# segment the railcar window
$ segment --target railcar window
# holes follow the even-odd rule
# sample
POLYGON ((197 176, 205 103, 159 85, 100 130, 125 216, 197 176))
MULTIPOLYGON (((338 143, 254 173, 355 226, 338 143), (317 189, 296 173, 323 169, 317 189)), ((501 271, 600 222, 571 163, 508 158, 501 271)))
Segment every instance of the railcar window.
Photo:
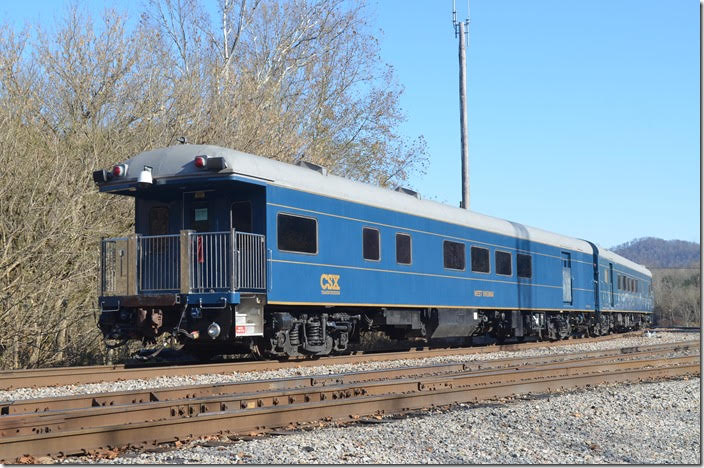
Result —
POLYGON ((396 257, 397 263, 404 264, 411 264, 412 259, 411 254, 411 239, 410 235, 396 233, 396 257))
POLYGON ((471 249, 471 268, 473 272, 490 273, 490 268, 489 251, 488 249, 472 246, 471 249))
POLYGON ((609 283, 609 271, 606 267, 604 270, 604 281, 605 283, 609 283))
POLYGON ((496 250, 495 253, 495 263, 496 273, 500 275, 504 275, 511 276, 512 272, 511 253, 500 251, 496 250))
POLYGON ((525 278, 532 278, 532 258, 530 255, 522 254, 517 254, 517 276, 525 278))
POLYGON ((450 269, 461 270, 465 270, 465 244, 449 241, 444 241, 443 244, 444 267, 450 269))
POLYGON ((277 219, 277 242, 279 250, 304 253, 313 254, 317 253, 317 219, 284 214, 278 214, 277 219))
POLYGON ((163 235, 168 234, 169 214, 169 208, 165 206, 155 206, 150 209, 149 214, 149 235, 163 235))
POLYGON ((210 226, 209 215, 207 206, 197 206, 191 209, 191 226, 195 231, 200 232, 207 232, 211 231, 210 226))
POLYGON ((369 228, 363 228, 363 258, 367 260, 378 261, 380 260, 380 233, 377 229, 369 228))
POLYGON ((250 201, 236 201, 231 206, 231 228, 235 229, 239 232, 252 232, 252 210, 250 201))
POLYGON ((618 289, 621 290, 622 290, 622 279, 623 279, 622 275, 617 275, 618 283, 618 289))

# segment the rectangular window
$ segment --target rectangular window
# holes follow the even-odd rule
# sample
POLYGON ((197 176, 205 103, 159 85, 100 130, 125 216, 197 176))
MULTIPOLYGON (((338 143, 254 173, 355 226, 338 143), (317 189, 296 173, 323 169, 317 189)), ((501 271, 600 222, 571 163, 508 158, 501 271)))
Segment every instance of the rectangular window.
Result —
POLYGON ((443 244, 444 267, 450 269, 461 270, 465 270, 465 244, 449 241, 444 241, 443 244))
POLYGON ((277 219, 277 242, 279 250, 312 254, 317 254, 317 219, 285 214, 278 214, 277 219))
POLYGON ((149 214, 149 235, 164 235, 168 234, 169 216, 169 208, 165 206, 155 206, 150 209, 149 214))
POLYGON ((470 250, 471 250, 471 268, 473 272, 490 273, 489 249, 483 248, 472 246, 470 250))
POLYGON ((411 264, 412 259, 411 254, 411 239, 410 235, 396 233, 396 259, 397 263, 404 264, 411 264))
POLYGON ((530 255, 522 254, 517 254, 517 276, 525 278, 532 278, 532 258, 530 255))
POLYGON ((619 290, 623 290, 623 277, 622 275, 618 275, 618 288, 619 290))
POLYGON ((506 252, 496 250, 495 253, 495 268, 497 274, 501 275, 512 276, 512 271, 511 254, 506 252))
POLYGON ((369 228, 364 227, 363 230, 363 258, 367 260, 378 261, 380 260, 380 233, 377 229, 369 228))
POLYGON ((604 270, 604 281, 605 283, 609 283, 609 271, 606 267, 604 270))
POLYGON ((210 223, 208 210, 208 206, 198 206, 191 209, 191 226, 195 231, 200 232, 211 232, 210 223))
POLYGON ((231 229, 234 229, 239 232, 243 232, 252 233, 252 214, 251 203, 248 201, 237 201, 232 204, 230 213, 231 229))

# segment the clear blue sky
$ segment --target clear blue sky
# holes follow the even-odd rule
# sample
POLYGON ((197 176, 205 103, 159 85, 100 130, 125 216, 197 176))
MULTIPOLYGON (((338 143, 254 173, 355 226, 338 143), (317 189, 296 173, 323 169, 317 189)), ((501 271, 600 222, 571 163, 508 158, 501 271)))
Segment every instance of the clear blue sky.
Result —
MULTIPOLYGON (((699 1, 691 0, 472 0, 471 5, 470 44, 468 52, 468 86, 471 208, 476 211, 612 246, 642 236, 700 241, 699 1)), ((394 66, 399 81, 406 89, 401 103, 409 119, 401 130, 409 136, 425 135, 431 161, 426 175, 412 178, 408 184, 428 197, 457 206, 461 199, 457 43, 451 26, 451 0, 370 0, 371 25, 381 31, 382 60, 394 66)), ((2 3, 0 18, 20 25, 27 20, 52 21, 65 0, 2 3)), ((89 3, 98 12, 105 4, 126 8, 135 19, 142 2, 110 1, 89 3)), ((458 18, 466 18, 466 1, 458 0, 458 18)))

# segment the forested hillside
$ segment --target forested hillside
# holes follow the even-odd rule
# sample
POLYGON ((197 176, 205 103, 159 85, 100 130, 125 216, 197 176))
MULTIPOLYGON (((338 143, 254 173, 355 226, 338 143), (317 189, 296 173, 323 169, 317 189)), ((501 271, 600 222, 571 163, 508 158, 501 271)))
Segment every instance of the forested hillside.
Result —
POLYGON ((666 240, 650 237, 645 237, 625 243, 611 249, 624 257, 648 267, 653 275, 653 291, 655 302, 654 310, 656 323, 661 326, 699 326, 701 319, 701 286, 700 263, 700 247, 697 243, 678 240, 666 240))
POLYGON ((700 262, 700 246, 698 243, 679 240, 667 240, 651 237, 644 237, 624 243, 610 249, 618 254, 635 262, 646 266, 650 268, 683 268, 690 267, 696 263, 700 262))

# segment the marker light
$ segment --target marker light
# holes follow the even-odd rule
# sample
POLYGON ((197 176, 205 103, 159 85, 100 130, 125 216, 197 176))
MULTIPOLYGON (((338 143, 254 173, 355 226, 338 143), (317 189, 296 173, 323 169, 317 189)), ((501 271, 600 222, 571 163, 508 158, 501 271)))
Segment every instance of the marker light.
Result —
POLYGON ((194 163, 197 168, 205 168, 207 163, 207 156, 205 155, 200 155, 195 157, 194 163))
POLYGON ((113 176, 117 177, 121 177, 125 175, 127 171, 127 165, 125 164, 118 164, 120 165, 115 165, 112 170, 112 172, 113 176))
POLYGON ((209 325, 209 326, 207 330, 208 335, 213 339, 217 338, 219 335, 221 331, 221 330, 220 326, 216 323, 214 322, 209 325))

